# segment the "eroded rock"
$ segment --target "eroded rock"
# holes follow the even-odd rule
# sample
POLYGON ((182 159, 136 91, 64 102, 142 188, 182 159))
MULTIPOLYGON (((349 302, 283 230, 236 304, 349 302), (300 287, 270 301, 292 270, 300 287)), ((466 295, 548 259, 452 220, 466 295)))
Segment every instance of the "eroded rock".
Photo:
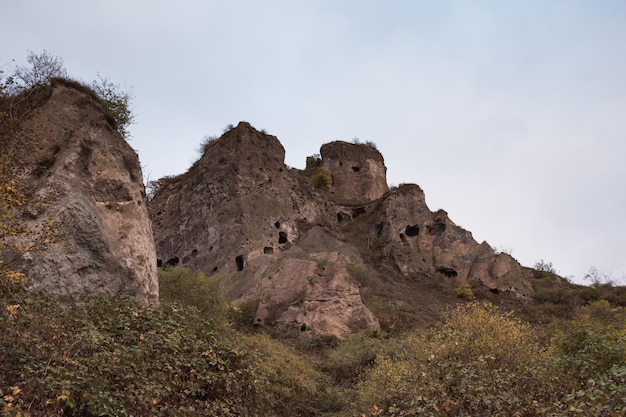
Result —
POLYGON ((27 253, 20 266, 30 277, 30 289, 54 294, 93 293, 112 295, 120 294, 133 296, 145 303, 158 299, 158 286, 155 249, 140 165, 137 155, 111 124, 101 104, 92 92, 76 83, 55 80, 46 99, 33 109, 16 128, 8 141, 14 165, 19 173, 18 180, 40 211, 25 220, 34 228, 46 221, 51 223, 53 232, 51 239, 53 243, 47 250, 27 253))

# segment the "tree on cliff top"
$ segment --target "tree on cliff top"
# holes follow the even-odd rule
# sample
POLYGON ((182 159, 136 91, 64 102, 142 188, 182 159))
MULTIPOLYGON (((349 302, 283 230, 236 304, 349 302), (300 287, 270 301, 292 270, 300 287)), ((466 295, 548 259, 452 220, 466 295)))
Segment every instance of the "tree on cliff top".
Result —
MULTIPOLYGON (((15 96, 22 91, 39 86, 48 85, 52 79, 57 78, 69 79, 68 73, 65 68, 63 59, 52 55, 45 50, 38 54, 30 51, 27 56, 26 61, 31 65, 27 66, 17 66, 11 75, 2 80, 2 73, 0 69, 0 96, 15 96)), ((92 82, 89 86, 102 101, 107 113, 115 122, 117 129, 127 140, 130 136, 128 127, 136 121, 131 104, 133 97, 131 93, 122 89, 120 85, 98 75, 98 80, 92 82)))

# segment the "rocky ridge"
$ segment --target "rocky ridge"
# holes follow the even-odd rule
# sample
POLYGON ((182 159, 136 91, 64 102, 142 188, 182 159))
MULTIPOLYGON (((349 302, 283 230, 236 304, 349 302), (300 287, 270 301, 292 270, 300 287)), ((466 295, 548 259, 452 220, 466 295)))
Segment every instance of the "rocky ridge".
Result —
POLYGON ((409 279, 453 279, 459 281, 480 282, 493 292, 508 292, 521 299, 529 299, 533 293, 524 269, 509 255, 497 253, 485 242, 478 244, 469 232, 454 224, 445 211, 431 212, 426 205, 424 193, 417 185, 404 185, 389 191, 386 180, 386 169, 382 155, 371 146, 338 141, 323 145, 319 158, 309 157, 306 170, 288 169, 284 163, 284 149, 276 137, 258 131, 245 121, 205 147, 204 155, 184 174, 164 181, 151 202, 157 254, 160 264, 180 264, 222 276, 228 299, 236 303, 258 302, 255 324, 280 326, 303 335, 329 334, 341 337, 361 329, 379 326, 377 319, 363 301, 364 283, 359 281, 359 271, 378 270, 409 279), (320 166, 326 167, 332 175, 333 185, 329 191, 313 187, 311 177, 320 166))
POLYGON ((308 157, 305 170, 289 168, 284 163, 285 151, 278 139, 243 122, 204 146, 203 156, 183 175, 159 180, 160 186, 149 203, 146 197, 138 157, 117 131, 94 92, 73 81, 54 79, 52 85, 32 91, 37 98, 8 135, 3 130, 3 143, 20 182, 32 203, 21 217, 34 231, 53 224, 52 245, 44 252, 27 252, 18 267, 29 272, 31 289, 54 294, 88 293, 132 295, 145 304, 158 298, 157 266, 184 265, 221 277, 229 301, 257 305, 254 323, 260 326, 276 326, 301 336, 330 335, 341 337, 360 330, 379 327, 380 305, 371 295, 399 287, 403 299, 391 299, 387 306, 414 303, 425 286, 439 282, 478 283, 493 293, 508 293, 521 300, 529 300, 534 292, 527 279, 529 272, 507 254, 497 253, 485 242, 477 243, 469 232, 456 225, 443 210, 431 212, 418 185, 408 184, 388 189, 384 159, 374 146, 337 141, 322 145, 319 157, 308 157), (332 188, 315 188, 312 178, 322 166, 332 175, 332 188))

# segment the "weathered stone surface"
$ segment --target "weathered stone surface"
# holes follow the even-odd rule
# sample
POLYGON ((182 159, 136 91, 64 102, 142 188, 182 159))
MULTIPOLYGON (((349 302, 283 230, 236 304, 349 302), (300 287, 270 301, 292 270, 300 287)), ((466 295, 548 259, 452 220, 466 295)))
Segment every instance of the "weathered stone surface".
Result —
POLYGON ((516 260, 506 254, 498 254, 485 242, 480 244, 474 240, 471 233, 456 225, 443 210, 432 213, 426 205, 424 193, 418 186, 409 184, 392 191, 383 198, 376 220, 383 241, 386 242, 383 250, 402 274, 407 275, 414 273, 440 274, 465 280, 478 280, 492 290, 511 292, 523 299, 531 297, 534 292, 527 280, 526 273, 516 260))
POLYGON ((237 302, 260 301, 256 324, 271 324, 291 328, 305 335, 332 334, 341 337, 348 333, 379 324, 362 302, 357 284, 349 278, 345 268, 345 253, 359 254, 338 244, 337 238, 322 239, 323 233, 314 234, 329 246, 311 251, 310 235, 307 231, 319 224, 332 225, 334 213, 332 205, 312 187, 309 180, 298 170, 287 168, 284 163, 284 149, 276 138, 258 131, 247 123, 243 122, 206 147, 204 155, 185 174, 167 181, 156 193, 151 205, 158 256, 161 264, 182 264, 212 274, 218 273, 223 276, 227 298, 237 302), (325 262, 336 266, 336 272, 324 274, 318 264, 325 262))
POLYGON ((19 183, 26 186, 31 197, 43 211, 31 215, 30 224, 34 225, 51 220, 54 229, 53 245, 43 253, 35 252, 26 255, 21 267, 29 273, 31 289, 56 294, 82 293, 121 294, 134 296, 142 302, 158 299, 158 286, 155 249, 140 165, 136 154, 106 118, 102 105, 91 92, 75 84, 56 80, 50 89, 48 98, 28 114, 8 141, 14 165, 20 173, 19 183))
POLYGON ((261 301, 254 322, 259 325, 275 325, 311 336, 320 334, 333 335, 341 338, 363 329, 379 327, 377 319, 362 302, 358 285, 347 271, 348 263, 361 263, 360 256, 351 246, 341 242, 320 227, 315 227, 306 233, 280 256, 271 255, 264 260, 250 258, 248 268, 234 280, 253 281, 257 284, 249 290, 236 302, 261 301))
POLYGON ((382 155, 374 148, 365 144, 356 144, 338 141, 322 145, 320 152, 323 164, 331 173, 333 181, 333 190, 337 198, 346 202, 361 204, 373 201, 381 197, 388 189, 386 178, 386 169, 382 155))
POLYGON ((283 164, 284 150, 277 138, 258 131, 247 123, 243 122, 205 147, 204 155, 184 175, 164 180, 151 203, 158 256, 162 264, 180 264, 222 276, 227 298, 237 303, 259 302, 255 324, 283 327, 304 336, 330 334, 339 337, 367 328, 379 326, 378 320, 362 302, 363 290, 351 275, 356 265, 367 272, 360 280, 367 283, 377 279, 380 285, 393 285, 393 281, 416 275, 421 279, 478 280, 494 291, 511 292, 521 298, 531 297, 532 289, 526 282, 523 268, 512 257, 495 253, 487 243, 478 244, 469 232, 455 225, 444 211, 431 212, 426 205, 423 191, 416 185, 404 185, 391 191, 387 188, 383 158, 378 151, 369 146, 335 142, 322 146, 320 158, 308 157, 306 170, 289 169, 283 164), (321 166, 328 168, 333 178, 333 190, 314 189, 310 179, 321 166), (374 264, 372 253, 380 253, 374 264))

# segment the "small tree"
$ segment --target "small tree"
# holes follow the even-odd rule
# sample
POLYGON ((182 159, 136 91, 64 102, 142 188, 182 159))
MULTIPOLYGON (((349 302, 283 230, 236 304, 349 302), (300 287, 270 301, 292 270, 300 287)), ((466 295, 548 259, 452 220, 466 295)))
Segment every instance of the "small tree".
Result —
POLYGON ((332 177, 330 172, 327 167, 321 166, 323 167, 319 167, 315 175, 313 175, 312 180, 313 185, 317 188, 320 188, 328 190, 332 187, 332 177))
POLYGON ((535 262, 534 267, 534 269, 540 272, 545 272, 553 274, 556 274, 556 271, 553 266, 552 262, 547 262, 542 259, 539 261, 535 262))
POLYGON ((131 107, 132 93, 122 90, 119 84, 115 84, 106 78, 102 78, 98 73, 98 80, 92 82, 91 86, 103 101, 108 115, 114 120, 118 130, 127 140, 130 136, 128 128, 131 124, 135 123, 135 116, 131 107))
POLYGON ((51 79, 56 77, 67 78, 68 76, 62 59, 54 56, 45 50, 38 55, 30 50, 26 60, 31 67, 17 66, 12 77, 16 83, 16 89, 25 88, 30 88, 39 85, 43 85, 49 83, 51 79))

